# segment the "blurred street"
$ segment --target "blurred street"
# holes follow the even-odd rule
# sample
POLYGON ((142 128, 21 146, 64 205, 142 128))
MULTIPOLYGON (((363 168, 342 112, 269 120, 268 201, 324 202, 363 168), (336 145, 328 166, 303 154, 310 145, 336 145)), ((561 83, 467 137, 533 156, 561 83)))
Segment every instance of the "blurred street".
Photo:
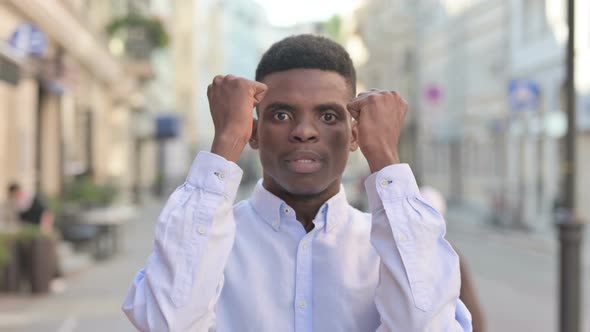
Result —
MULTIPOLYGON (((482 217, 465 208, 450 207, 448 221, 448 238, 464 256, 473 277, 477 293, 485 315, 487 331, 519 332, 524 331, 548 332, 556 330, 557 294, 557 278, 556 241, 549 237, 504 231, 485 225, 482 217)), ((40 298, 0 296, 0 332, 63 332, 134 331, 119 308, 135 273, 144 263, 151 249, 154 224, 163 202, 153 201, 143 208, 138 219, 127 225, 125 229, 126 238, 122 254, 109 261, 96 265, 68 279, 66 292, 40 298)), ((586 244, 584 276, 590 275, 590 254, 586 244)), ((585 314, 583 331, 590 331, 590 316, 585 314)), ((585 288, 584 303, 590 303, 590 289, 585 288)))
POLYGON ((126 225, 124 230, 125 238, 121 253, 114 258, 103 263, 99 263, 84 271, 67 279, 67 288, 62 294, 51 294, 39 297, 11 296, 4 295, 0 296, 0 331, 13 332, 71 332, 134 331, 133 327, 128 322, 120 308, 127 290, 135 274, 143 265, 151 249, 153 234, 154 224, 162 204, 155 201, 142 208, 138 219, 126 225))
MULTIPOLYGON (((486 331, 557 331, 558 293, 558 242, 554 234, 536 235, 505 230, 484 224, 484 220, 466 209, 456 207, 449 209, 447 220, 448 225, 447 237, 464 257, 475 283, 477 294, 485 314, 486 331)), ((590 247, 586 242, 584 250, 583 278, 590 276, 590 247)), ((581 331, 590 331, 590 315, 582 315, 583 323, 581 331)), ((586 304, 590 303, 590 289, 585 288, 582 302, 586 304)))
MULTIPOLYGON (((398 145, 400 160, 410 165, 420 187, 432 187, 448 201, 448 238, 465 259, 485 316, 486 331, 559 331, 559 294, 578 294, 577 278, 581 279, 581 306, 573 295, 565 322, 583 321, 580 332, 590 332, 590 189, 590 140, 590 26, 587 19, 590 0, 327 0, 323 1, 235 0, 0 0, 0 332, 133 331, 119 307, 136 272, 143 266, 153 243, 154 223, 168 193, 184 179, 196 153, 209 150, 215 133, 207 90, 215 76, 230 74, 253 81, 261 57, 272 44, 291 35, 310 34, 326 36, 345 48, 355 68, 356 91, 362 93, 372 88, 400 93, 410 107, 398 145), (581 275, 577 275, 577 261, 570 258, 563 289, 559 288, 559 244, 554 217, 587 223, 583 239, 581 275), (51 283, 57 271, 65 277, 65 291, 51 283)), ((362 180, 370 173, 366 158, 358 151, 351 154, 342 181, 351 205, 363 209, 367 204, 362 180)), ((257 151, 246 146, 237 164, 245 173, 239 198, 246 198, 263 172, 257 151)), ((566 258, 577 257, 574 249, 566 258)))

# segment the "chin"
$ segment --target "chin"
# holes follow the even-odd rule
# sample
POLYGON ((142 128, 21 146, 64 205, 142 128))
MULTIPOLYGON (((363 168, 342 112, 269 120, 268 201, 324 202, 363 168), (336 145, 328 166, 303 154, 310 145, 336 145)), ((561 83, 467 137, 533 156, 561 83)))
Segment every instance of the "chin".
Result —
POLYGON ((292 195, 303 196, 317 196, 324 193, 329 190, 331 183, 321 183, 315 179, 296 179, 282 184, 283 189, 288 193, 292 195))
POLYGON ((317 186, 309 187, 311 186, 295 185, 289 185, 283 187, 287 193, 297 196, 316 196, 322 193, 327 189, 322 187, 317 186))

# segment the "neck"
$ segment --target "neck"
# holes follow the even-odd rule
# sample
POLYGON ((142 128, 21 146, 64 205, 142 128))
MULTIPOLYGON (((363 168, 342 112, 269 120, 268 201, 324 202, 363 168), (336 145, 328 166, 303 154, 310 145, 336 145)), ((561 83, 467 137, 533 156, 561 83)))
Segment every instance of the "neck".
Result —
POLYGON ((338 183, 325 189, 324 191, 316 194, 296 194, 288 192, 282 188, 274 188, 263 183, 265 188, 276 196, 285 201, 288 205, 294 209, 297 219, 303 226, 308 233, 315 227, 313 221, 319 210, 326 201, 338 193, 340 189, 340 184, 338 183))
POLYGON ((313 221, 319 210, 323 204, 324 204, 325 200, 311 198, 307 199, 305 197, 297 196, 293 196, 291 197, 281 197, 286 203, 294 209, 298 220, 303 226, 305 228, 306 232, 310 232, 314 227, 313 221))

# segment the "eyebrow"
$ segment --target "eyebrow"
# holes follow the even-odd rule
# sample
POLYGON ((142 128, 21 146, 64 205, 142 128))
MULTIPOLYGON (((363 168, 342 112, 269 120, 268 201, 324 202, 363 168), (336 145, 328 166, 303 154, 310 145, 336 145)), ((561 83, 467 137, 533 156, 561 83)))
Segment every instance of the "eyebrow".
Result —
MULTIPOLYGON (((292 105, 287 103, 281 102, 273 102, 265 107, 265 110, 270 110, 283 109, 287 110, 292 111, 296 109, 297 108, 292 105)), ((316 110, 322 111, 325 110, 330 109, 341 112, 344 112, 345 110, 343 106, 337 103, 324 103, 318 105, 313 108, 316 110)))
POLYGON ((267 111, 270 110, 283 109, 292 111, 296 108, 291 105, 283 102, 273 102, 265 107, 266 112, 267 111))

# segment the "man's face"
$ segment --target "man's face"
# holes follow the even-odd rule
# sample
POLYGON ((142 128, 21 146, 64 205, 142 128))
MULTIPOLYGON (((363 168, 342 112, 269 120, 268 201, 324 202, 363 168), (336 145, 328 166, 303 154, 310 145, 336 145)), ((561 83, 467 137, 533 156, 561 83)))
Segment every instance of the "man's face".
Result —
POLYGON ((352 125, 352 119, 346 108, 347 104, 353 97, 351 88, 344 78, 335 72, 312 69, 295 69, 267 75, 262 81, 269 87, 263 100, 258 106, 258 118, 250 145, 258 149, 263 169, 263 182, 266 189, 277 195, 285 194, 300 196, 310 196, 325 195, 329 197, 338 192, 343 172, 350 152, 356 149, 356 125, 352 125))

